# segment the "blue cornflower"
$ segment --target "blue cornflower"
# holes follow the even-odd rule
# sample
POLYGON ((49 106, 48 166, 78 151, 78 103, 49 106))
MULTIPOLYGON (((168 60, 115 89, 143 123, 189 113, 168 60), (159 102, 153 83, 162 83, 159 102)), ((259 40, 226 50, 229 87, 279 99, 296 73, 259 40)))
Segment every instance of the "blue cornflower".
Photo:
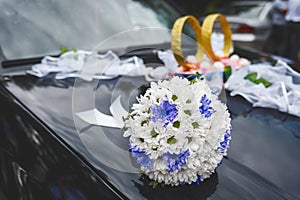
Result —
POLYGON ((222 159, 217 165, 217 167, 221 166, 222 164, 222 159))
POLYGON ((179 172, 184 164, 186 164, 186 158, 191 155, 190 154, 189 150, 184 151, 182 150, 181 149, 180 154, 171 154, 168 152, 162 154, 162 158, 168 165, 169 169, 169 173, 173 173, 176 168, 179 172))
POLYGON ((197 179, 193 182, 191 183, 194 184, 200 184, 200 183, 203 179, 202 175, 197 174, 197 179))
POLYGON ((225 132, 224 139, 224 141, 220 142, 220 146, 216 149, 220 150, 221 153, 224 153, 225 151, 229 146, 229 142, 231 138, 230 130, 228 128, 225 132))
POLYGON ((177 117, 178 111, 176 107, 176 104, 170 104, 168 100, 164 100, 158 105, 154 105, 150 107, 150 108, 152 115, 151 120, 154 122, 160 122, 164 124, 164 128, 165 127, 170 123, 173 122, 176 117, 177 117))
POLYGON ((145 150, 142 150, 140 149, 136 146, 130 146, 130 150, 131 150, 132 157, 136 158, 138 164, 150 169, 151 167, 152 169, 153 164, 153 160, 147 155, 145 150))
POLYGON ((205 94, 201 97, 200 104, 201 102, 201 106, 199 108, 200 113, 206 117, 204 118, 209 118, 215 111, 213 107, 210 106, 210 105, 212 101, 207 98, 206 94, 205 94))

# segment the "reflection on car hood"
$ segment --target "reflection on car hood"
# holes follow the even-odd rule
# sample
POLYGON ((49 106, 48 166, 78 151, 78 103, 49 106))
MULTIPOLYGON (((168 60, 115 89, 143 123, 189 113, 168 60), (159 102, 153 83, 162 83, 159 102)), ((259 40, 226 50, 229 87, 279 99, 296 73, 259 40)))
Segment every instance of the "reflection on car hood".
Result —
POLYGON ((230 24, 231 27, 233 32, 237 29, 240 24, 243 24, 248 25, 254 27, 258 27, 265 23, 264 21, 260 21, 259 19, 255 18, 247 18, 249 19, 243 18, 232 16, 228 16, 227 19, 230 24))
MULTIPOLYGON (((227 102, 232 118, 232 142, 227 157, 214 175, 199 185, 184 185, 177 187, 160 187, 153 189, 149 186, 150 180, 146 177, 138 173, 129 173, 116 170, 108 165, 134 165, 134 161, 122 158, 122 152, 128 152, 128 138, 123 138, 121 130, 109 128, 104 129, 86 124, 75 119, 78 130, 77 131, 73 120, 72 99, 74 79, 56 80, 50 78, 40 79, 25 75, 12 76, 10 81, 3 83, 7 89, 15 96, 31 111, 65 141, 77 152, 83 156, 95 169, 99 174, 103 173, 107 176, 107 180, 130 199, 201 199, 209 197, 213 199, 294 199, 300 195, 299 187, 300 183, 299 170, 300 161, 299 118, 268 109, 253 108, 246 101, 239 97, 233 97, 227 96, 227 102), (98 151, 97 155, 92 153, 98 151)), ((97 85, 95 95, 95 105, 101 112, 109 114, 108 106, 111 102, 112 92, 121 79, 100 81, 91 83, 97 85)), ((123 102, 142 92, 143 89, 136 87, 144 83, 146 88, 148 83, 141 77, 132 78, 122 77, 122 84, 118 91, 114 91, 122 96, 123 102)), ((83 106, 94 99, 83 92, 81 102, 83 106)), ((78 80, 76 89, 83 89, 89 87, 90 83, 78 80)))

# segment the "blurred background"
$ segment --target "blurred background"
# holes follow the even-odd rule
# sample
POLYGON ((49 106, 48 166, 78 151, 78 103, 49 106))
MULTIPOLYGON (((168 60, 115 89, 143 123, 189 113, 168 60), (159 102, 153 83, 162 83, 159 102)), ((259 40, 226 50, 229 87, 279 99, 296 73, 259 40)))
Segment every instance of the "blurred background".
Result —
MULTIPOLYGON (((240 47, 250 50, 260 51, 264 54, 277 56, 275 60, 283 57, 298 65, 300 60, 299 46, 300 22, 293 22, 297 30, 291 35, 288 29, 290 23, 284 19, 289 13, 287 7, 289 2, 300 2, 300 0, 217 0, 123 0, 106 1, 102 0, 91 0, 87 2, 68 0, 64 1, 54 0, 47 2, 31 0, 11 0, 9 1, 0 1, 0 21, 1 25, 0 38, 0 58, 3 53, 7 59, 26 58, 57 54, 60 46, 81 49, 88 49, 92 48, 101 41, 121 32, 127 30, 146 27, 161 27, 171 29, 175 20, 179 17, 187 14, 194 15, 201 23, 208 14, 215 13, 221 13, 225 15, 230 24, 232 31, 232 38, 235 47, 240 47)), ((149 37, 150 33, 147 33, 148 37, 127 39, 115 42, 116 48, 128 48, 126 47, 152 43, 170 43, 168 34, 164 36, 160 35, 154 38, 149 37)), ((219 24, 215 23, 215 32, 221 32, 219 24)), ((108 49, 114 49, 110 45, 108 49)))
MULTIPOLYGON (((272 8, 273 2, 272 0, 268 1, 230 0, 212 0, 214 1, 197 0, 199 1, 189 0, 186 1, 178 0, 173 1, 174 5, 184 13, 191 14, 197 17, 201 21, 203 21, 204 17, 209 14, 218 12, 224 14, 227 18, 231 26, 233 33, 233 38, 235 45, 239 45, 249 47, 253 47, 257 49, 264 49, 267 42, 272 42, 267 40, 271 33, 272 25, 272 8)), ((268 51, 272 51, 272 48, 267 48, 268 51)))
MULTIPOLYGON (((234 0, 215 0, 211 1, 203 0, 196 0, 198 1, 192 0, 174 0, 169 3, 172 3, 173 1, 174 6, 178 7, 177 8, 190 13, 198 17, 208 14, 218 11, 220 7, 223 7, 229 4, 230 3, 234 2, 234 0)), ((242 1, 244 0, 239 0, 242 1)))
MULTIPOLYGON (((211 1, 199 0, 174 0, 170 2, 183 13, 190 14, 196 16, 199 20, 201 22, 207 14, 215 13, 218 12, 224 14, 227 18, 230 24, 232 31, 232 37, 234 44, 243 48, 261 50, 267 53, 273 54, 282 57, 291 59, 295 62, 299 62, 300 58, 299 50, 296 55, 292 55, 291 44, 298 48, 299 46, 299 42, 292 39, 287 33, 287 21, 285 20, 285 16, 288 10, 287 8, 288 0, 270 0, 266 1, 264 0, 260 1, 250 0, 215 0, 211 1), (290 38, 293 41, 289 41, 290 38)), ((214 28, 218 29, 217 23, 214 28)))

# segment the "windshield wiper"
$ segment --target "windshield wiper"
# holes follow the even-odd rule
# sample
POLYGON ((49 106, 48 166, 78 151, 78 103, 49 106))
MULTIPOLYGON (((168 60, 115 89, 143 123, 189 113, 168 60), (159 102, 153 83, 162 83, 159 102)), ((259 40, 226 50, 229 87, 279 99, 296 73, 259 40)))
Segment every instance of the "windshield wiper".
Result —
MULTIPOLYGON (((45 56, 41 56, 39 57, 27 58, 21 59, 7 60, 3 60, 1 64, 3 69, 8 68, 15 67, 23 65, 35 64, 40 63, 40 62, 43 58, 45 56)), ((59 55, 54 55, 54 57, 56 57, 59 55)))

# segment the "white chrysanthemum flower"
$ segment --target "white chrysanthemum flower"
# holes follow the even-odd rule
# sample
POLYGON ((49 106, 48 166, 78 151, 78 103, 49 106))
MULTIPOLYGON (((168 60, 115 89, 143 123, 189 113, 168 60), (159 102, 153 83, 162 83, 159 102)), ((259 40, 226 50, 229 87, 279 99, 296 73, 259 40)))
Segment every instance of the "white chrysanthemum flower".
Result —
POLYGON ((230 117, 226 106, 218 100, 216 96, 212 93, 205 81, 199 80, 194 83, 189 82, 186 78, 175 77, 174 78, 156 83, 152 83, 146 93, 138 98, 139 103, 132 106, 133 110, 125 121, 125 129, 124 136, 129 138, 132 156, 135 157, 143 172, 151 179, 160 183, 173 185, 198 183, 210 176, 221 163, 223 156, 226 155, 230 140, 230 117))

